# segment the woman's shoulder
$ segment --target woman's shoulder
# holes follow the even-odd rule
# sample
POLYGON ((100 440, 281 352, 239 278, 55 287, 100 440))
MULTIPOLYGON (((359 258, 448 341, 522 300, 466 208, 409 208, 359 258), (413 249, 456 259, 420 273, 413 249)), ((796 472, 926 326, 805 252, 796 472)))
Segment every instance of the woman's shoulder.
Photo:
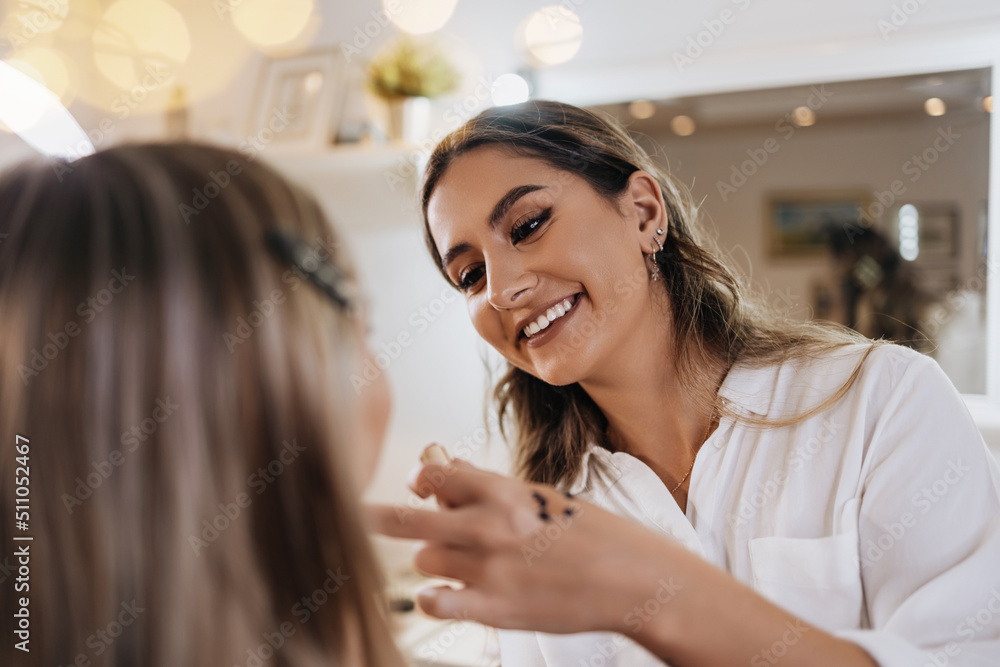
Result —
POLYGON ((924 380, 951 385, 933 359, 910 348, 894 344, 869 342, 845 345, 830 349, 793 353, 783 360, 769 363, 738 362, 730 372, 720 390, 722 398, 755 414, 781 419, 817 406, 834 396, 845 398, 850 402, 883 403, 906 389, 918 375, 924 380))

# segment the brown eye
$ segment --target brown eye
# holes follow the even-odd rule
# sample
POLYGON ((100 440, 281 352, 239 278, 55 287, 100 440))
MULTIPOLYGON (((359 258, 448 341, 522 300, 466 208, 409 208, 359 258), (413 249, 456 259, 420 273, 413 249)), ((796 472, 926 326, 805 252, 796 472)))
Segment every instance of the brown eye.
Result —
POLYGON ((472 287, 478 282, 482 275, 483 271, 482 265, 477 265, 463 272, 459 277, 459 281, 457 286, 461 291, 466 291, 472 287))
POLYGON ((548 208, 538 215, 517 223, 511 228, 511 241, 515 245, 529 237, 532 234, 545 222, 551 217, 551 208, 548 208))

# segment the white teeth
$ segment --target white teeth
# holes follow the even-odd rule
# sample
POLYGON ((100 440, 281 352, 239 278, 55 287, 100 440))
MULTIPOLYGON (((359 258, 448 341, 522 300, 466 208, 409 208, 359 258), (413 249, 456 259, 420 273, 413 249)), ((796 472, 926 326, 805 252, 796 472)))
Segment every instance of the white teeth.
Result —
POLYGON ((529 338, 544 329, 548 327, 550 323, 566 314, 573 306, 573 300, 568 298, 550 308, 536 320, 530 323, 523 328, 523 333, 529 338))

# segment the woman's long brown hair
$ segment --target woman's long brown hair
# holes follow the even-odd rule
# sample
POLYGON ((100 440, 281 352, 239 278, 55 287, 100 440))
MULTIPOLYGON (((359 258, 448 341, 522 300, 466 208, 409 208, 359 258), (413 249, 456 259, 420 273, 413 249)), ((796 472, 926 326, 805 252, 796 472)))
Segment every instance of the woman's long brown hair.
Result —
POLYGON ((359 517, 358 485, 345 465, 345 449, 355 444, 355 396, 346 381, 360 359, 357 322, 266 250, 265 233, 277 227, 294 233, 349 274, 336 237, 314 200, 259 163, 235 152, 198 145, 119 146, 73 162, 44 162, 17 168, 0 179, 0 540, 7 555, 11 544, 30 544, 30 592, 16 592, 11 573, 0 588, 1 663, 47 665, 401 665, 386 625, 377 567, 359 517), (30 516, 27 533, 14 529, 16 435, 30 443, 30 516), (22 596, 30 596, 30 654, 15 649, 14 615, 22 596), (33 536, 30 542, 12 542, 13 534, 33 536))
MULTIPOLYGON (((441 273, 451 285, 428 225, 428 203, 442 177, 457 157, 482 146, 500 147, 517 156, 534 158, 584 179, 598 194, 615 204, 626 190, 631 173, 645 170, 658 181, 669 222, 663 250, 654 256, 663 277, 661 284, 669 299, 669 313, 673 343, 672 358, 662 362, 675 364, 678 376, 707 414, 712 411, 758 427, 778 427, 795 423, 823 411, 846 394, 860 372, 861 366, 876 343, 837 325, 791 321, 775 314, 746 292, 735 273, 703 235, 698 222, 698 208, 687 189, 653 161, 620 124, 613 119, 571 105, 550 101, 534 101, 486 110, 443 139, 429 158, 420 193, 426 245, 441 273), (870 344, 848 380, 831 396, 805 413, 777 419, 759 419, 716 402, 717 371, 727 372, 735 362, 761 366, 799 357, 813 356, 852 343, 870 344)), ((509 364, 493 390, 503 434, 512 426, 516 472, 527 480, 558 485, 576 477, 588 442, 608 447, 605 416, 578 384, 556 387, 509 364)))

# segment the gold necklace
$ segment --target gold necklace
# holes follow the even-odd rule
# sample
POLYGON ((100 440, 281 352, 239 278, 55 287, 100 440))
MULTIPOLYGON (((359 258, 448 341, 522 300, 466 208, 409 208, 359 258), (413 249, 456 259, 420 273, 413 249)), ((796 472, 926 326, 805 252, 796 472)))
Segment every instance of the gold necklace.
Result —
POLYGON ((701 448, 707 440, 714 419, 715 413, 714 409, 710 416, 709 422, 699 444, 695 451, 694 458, 690 467, 680 481, 671 491, 672 495, 678 491, 678 490, 688 478, 693 470, 697 455, 701 448))

